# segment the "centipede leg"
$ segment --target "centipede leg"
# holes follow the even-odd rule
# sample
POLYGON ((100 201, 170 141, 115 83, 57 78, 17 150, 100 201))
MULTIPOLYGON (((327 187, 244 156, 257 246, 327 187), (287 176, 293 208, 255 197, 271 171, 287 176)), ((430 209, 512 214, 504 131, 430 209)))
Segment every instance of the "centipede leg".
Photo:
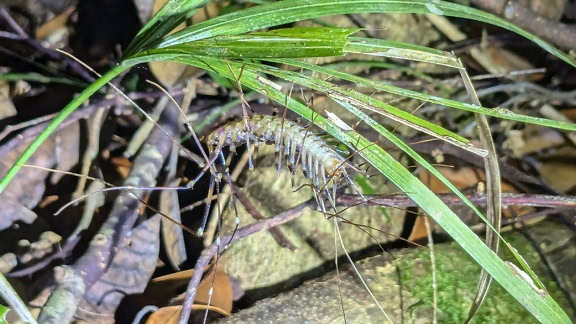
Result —
POLYGON ((362 193, 358 187, 350 177, 347 173, 344 173, 344 176, 349 184, 353 187, 354 191, 365 201, 367 201, 367 199, 362 193))
POLYGON ((314 193, 318 196, 317 201, 318 202, 319 200, 319 207, 324 214, 328 213, 327 212, 325 204, 324 199, 322 196, 322 185, 320 182, 320 174, 319 176, 320 168, 320 163, 318 160, 314 160, 313 164, 314 166, 312 169, 313 171, 311 179, 313 187, 314 193))
MULTIPOLYGON (((232 191, 233 186, 232 185, 232 178, 229 171, 228 166, 228 162, 227 164, 223 153, 221 152, 219 153, 222 164, 225 166, 224 176, 225 174, 225 180, 228 185, 232 191)), ((235 213, 235 221, 236 227, 239 225, 240 221, 237 210, 236 199, 233 193, 231 195, 231 200, 235 213)))
POLYGON ((280 173, 281 171, 283 156, 283 134, 281 129, 279 129, 276 134, 276 143, 277 141, 275 148, 276 156, 278 161, 277 172, 280 173))
POLYGON ((185 186, 190 189, 200 180, 207 170, 211 168, 211 167, 218 157, 218 154, 214 154, 212 158, 209 162, 210 163, 204 166, 204 167, 196 177, 185 186))
POLYGON ((249 170, 253 170, 254 168, 252 156, 251 146, 250 141, 250 132, 247 128, 246 133, 246 144, 247 150, 249 154, 248 158, 248 162, 249 170))
POLYGON ((205 207, 204 215, 203 215, 201 227, 198 230, 197 235, 202 238, 205 229, 210 211, 211 203, 215 184, 216 180, 216 175, 212 174, 211 174, 209 187, 207 199, 205 207))

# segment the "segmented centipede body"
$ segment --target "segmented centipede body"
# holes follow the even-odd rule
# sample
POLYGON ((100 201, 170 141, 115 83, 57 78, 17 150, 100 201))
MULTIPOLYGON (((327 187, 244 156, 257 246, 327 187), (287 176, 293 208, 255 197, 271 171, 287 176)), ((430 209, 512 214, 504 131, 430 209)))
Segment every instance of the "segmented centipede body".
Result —
POLYGON ((257 146, 261 143, 274 144, 276 150, 280 156, 278 160, 278 170, 280 171, 283 155, 292 173, 300 165, 303 172, 316 186, 320 187, 329 183, 331 178, 337 181, 347 176, 346 168, 351 165, 333 149, 321 138, 311 132, 306 128, 294 122, 277 117, 265 115, 253 115, 246 121, 238 121, 229 123, 215 130, 207 136, 206 143, 212 153, 218 153, 218 147, 229 146, 233 150, 238 146, 250 142, 257 146))
MULTIPOLYGON (((256 148, 261 144, 274 144, 278 157, 278 172, 280 172, 283 160, 286 159, 289 170, 294 173, 299 165, 307 178, 311 180, 314 189, 313 194, 321 211, 326 212, 325 204, 321 194, 322 190, 326 193, 334 208, 335 204, 337 185, 343 178, 354 187, 357 192, 361 194, 350 178, 347 170, 355 168, 346 159, 342 157, 321 138, 311 132, 305 127, 279 117, 255 114, 244 120, 231 122, 212 131, 204 140, 208 147, 212 162, 219 158, 222 164, 226 164, 222 148, 229 147, 231 151, 235 151, 236 147, 245 144, 249 151, 252 144, 256 148), (332 193, 326 189, 330 184, 332 188, 332 193)), ((202 226, 197 234, 202 235, 211 204, 207 204, 204 215, 202 226)), ((215 181, 222 174, 211 174, 209 197, 213 192, 215 181)), ((191 186, 207 171, 209 166, 205 166, 204 170, 188 185, 191 186)), ((226 170, 226 177, 229 182, 231 177, 226 170)), ((251 155, 249 155, 251 164, 251 155)))

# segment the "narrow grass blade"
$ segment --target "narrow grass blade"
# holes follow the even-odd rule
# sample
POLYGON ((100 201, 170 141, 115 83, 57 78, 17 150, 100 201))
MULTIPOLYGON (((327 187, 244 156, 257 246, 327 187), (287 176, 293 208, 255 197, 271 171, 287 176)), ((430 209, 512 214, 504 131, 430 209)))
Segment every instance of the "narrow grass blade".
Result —
MULTIPOLYGON (((243 85, 268 97, 282 105, 286 104, 290 109, 308 120, 314 119, 314 123, 350 147, 360 150, 360 155, 408 195, 429 215, 485 269, 515 298, 539 320, 546 323, 570 323, 568 316, 548 294, 537 288, 523 276, 518 273, 519 269, 507 265, 495 254, 432 192, 397 161, 381 148, 375 145, 354 131, 344 131, 313 111, 305 105, 291 98, 287 98, 285 94, 269 84, 273 81, 261 82, 262 78, 251 68, 245 68, 240 81, 243 85)), ((216 72, 232 80, 238 75, 242 66, 228 65, 218 60, 202 59, 191 57, 182 57, 174 60, 184 64, 188 64, 216 72)))
POLYGON ((168 36, 157 45, 157 47, 165 47, 222 35, 236 35, 266 28, 308 19, 332 15, 359 13, 378 13, 382 12, 399 13, 427 13, 464 18, 483 22, 505 28, 521 35, 531 40, 547 51, 563 60, 567 63, 576 67, 576 62, 566 54, 555 48, 550 44, 530 33, 497 16, 466 6, 439 0, 313 0, 284 0, 254 7, 224 15, 189 27, 181 31, 168 36))
POLYGON ((501 108, 488 108, 431 95, 398 87, 339 71, 293 59, 268 59, 268 61, 285 64, 310 70, 319 73, 334 77, 361 85, 390 93, 423 101, 450 107, 494 117, 554 128, 572 131, 576 131, 576 124, 529 116, 515 113, 507 109, 501 108))
POLYGON ((152 45, 161 40, 166 35, 187 19, 191 17, 198 9, 208 2, 208 0, 169 0, 138 33, 125 51, 124 55, 129 56, 143 49, 152 47, 152 45))
POLYGON ((374 39, 355 37, 349 37, 343 52, 350 53, 355 53, 392 58, 396 58, 423 62, 455 68, 459 68, 459 63, 457 58, 452 54, 439 50, 427 47, 396 41, 374 39))
POLYGON ((222 36, 160 48, 147 50, 134 54, 123 61, 127 64, 145 63, 155 56, 154 60, 160 57, 170 57, 182 55, 191 55, 226 58, 293 58, 335 56, 343 56, 347 37, 360 29, 340 28, 295 27, 297 28, 276 29, 272 31, 230 36, 222 36))

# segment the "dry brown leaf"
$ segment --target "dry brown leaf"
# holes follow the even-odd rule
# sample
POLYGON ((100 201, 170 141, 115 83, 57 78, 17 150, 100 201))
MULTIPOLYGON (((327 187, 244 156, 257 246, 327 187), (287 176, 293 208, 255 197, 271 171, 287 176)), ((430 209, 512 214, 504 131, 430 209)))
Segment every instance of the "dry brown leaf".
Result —
MULTIPOLYGON (((229 278, 220 265, 218 265, 215 278, 213 272, 206 276, 199 286, 196 296, 195 302, 200 303, 207 304, 208 301, 210 288, 213 287, 213 295, 210 304, 229 313, 232 311, 233 295, 232 286, 229 278)), ((150 284, 145 294, 155 300, 150 302, 162 303, 166 303, 168 299, 176 295, 186 287, 195 270, 191 269, 174 273, 153 279, 150 284)), ((185 294, 181 294, 172 300, 171 304, 181 304, 185 294)))
MULTIPOLYGON (((63 129, 55 134, 56 144, 55 151, 57 164, 55 169, 68 171, 80 162, 80 123, 75 123, 63 129)), ((53 173, 51 177, 51 183, 57 183, 64 175, 63 173, 53 173)))
POLYGON ((569 109, 564 109, 560 111, 562 114, 572 121, 576 121, 576 108, 571 108, 569 109))
POLYGON ((71 15, 75 10, 74 6, 68 8, 61 13, 38 28, 36 30, 35 35, 36 39, 40 40, 44 40, 60 30, 66 29, 66 25, 71 15))
MULTIPOLYGON (((162 218, 162 233, 163 245, 165 248, 168 259, 173 268, 179 270, 179 266, 187 259, 186 248, 184 242, 184 235, 181 227, 172 221, 175 221, 181 223, 181 217, 179 205, 178 194, 176 191, 162 191, 160 194, 160 211, 172 219, 171 221, 165 217, 162 218)), ((169 185, 177 186, 179 182, 175 181, 169 185)))
MULTIPOLYGON (((41 200, 45 190, 45 179, 50 173, 49 171, 31 167, 24 167, 17 174, 0 196, 4 204, 0 212, 0 230, 7 228, 15 221, 23 221, 30 224, 37 216, 32 210, 41 200)), ((56 167, 64 171, 70 170, 78 161, 79 130, 77 122, 58 132, 45 141, 29 160, 28 165, 46 168, 52 168, 56 167)), ((0 175, 4 175, 29 144, 25 142, 0 158, 0 175)))
MULTIPOLYGON (((479 45, 471 48, 470 52, 474 59, 479 63, 490 73, 496 75, 509 73, 515 71, 527 70, 535 68, 532 64, 522 57, 497 45, 479 45)), ((541 77, 541 74, 530 74, 522 76, 515 76, 514 80, 535 80, 541 77)))
POLYGON ((116 171, 124 178, 127 178, 129 173, 130 173, 132 166, 133 163, 127 158, 123 157, 115 157, 110 159, 111 163, 116 167, 116 171))
MULTIPOLYGON (((180 315, 182 306, 168 306, 159 309, 155 312, 147 319, 146 324, 173 324, 177 323, 180 315)), ((196 305, 192 305, 192 310, 208 310, 216 312, 224 316, 229 316, 230 314, 223 310, 219 308, 214 306, 196 305)))
MULTIPOLYGON (((19 220, 30 224, 36 218, 36 214, 30 210, 37 205, 40 201, 45 190, 45 179, 50 172, 34 168, 23 168, 14 178, 8 186, 0 195, 3 202, 3 206, 0 210, 0 230, 4 229, 12 225, 12 223, 19 220)), ((53 168, 56 162, 54 151, 55 147, 54 137, 50 137, 36 152, 29 161, 28 163, 46 168, 53 168)), ((0 175, 4 174, 20 155, 28 143, 25 143, 17 149, 12 151, 4 156, 0 160, 0 175)))
POLYGON ((557 154, 557 156, 543 161, 544 162, 538 164, 537 168, 544 182, 557 191, 565 193, 576 189, 576 162, 576 154, 564 156, 561 154, 557 154))
POLYGON ((107 271, 90 290, 86 293, 77 310, 76 317, 84 321, 102 323, 113 323, 116 310, 121 301, 126 295, 143 293, 155 269, 159 251, 159 240, 160 216, 156 215, 133 229, 131 235, 127 237, 122 248, 120 248, 107 271))

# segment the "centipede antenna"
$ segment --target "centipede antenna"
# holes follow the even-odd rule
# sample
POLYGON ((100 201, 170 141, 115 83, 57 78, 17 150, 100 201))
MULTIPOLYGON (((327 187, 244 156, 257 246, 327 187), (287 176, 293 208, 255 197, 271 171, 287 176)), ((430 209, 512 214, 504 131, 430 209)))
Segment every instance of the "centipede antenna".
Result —
MULTIPOLYGON (((217 272, 217 265, 219 258, 218 256, 217 258, 213 269, 214 275, 212 276, 212 280, 210 288, 208 292, 208 298, 205 311, 204 314, 203 320, 203 324, 207 324, 207 319, 210 308, 211 302, 213 295, 213 288, 215 283, 217 272)), ((219 254, 220 246, 218 243, 217 254, 219 254)))
POLYGON ((388 322, 393 323, 389 317, 386 312, 378 301, 360 273, 349 254, 344 244, 340 230, 338 224, 336 216, 334 219, 335 231, 338 236, 339 241, 342 248, 354 271, 366 289, 373 300, 380 310, 384 315, 388 321, 388 322))
MULTIPOLYGON (((205 161, 208 162, 209 160, 208 156, 203 148, 197 135, 193 128, 191 123, 187 117, 184 110, 188 110, 190 103, 193 98, 189 95, 190 91, 187 92, 187 95, 185 95, 185 108, 183 109, 173 97, 170 93, 159 84, 150 80, 146 80, 146 82, 156 87, 168 97, 177 108, 179 111, 180 116, 183 120, 188 130, 191 134, 205 161)), ((203 161, 193 160, 198 164, 202 163, 203 161)))

